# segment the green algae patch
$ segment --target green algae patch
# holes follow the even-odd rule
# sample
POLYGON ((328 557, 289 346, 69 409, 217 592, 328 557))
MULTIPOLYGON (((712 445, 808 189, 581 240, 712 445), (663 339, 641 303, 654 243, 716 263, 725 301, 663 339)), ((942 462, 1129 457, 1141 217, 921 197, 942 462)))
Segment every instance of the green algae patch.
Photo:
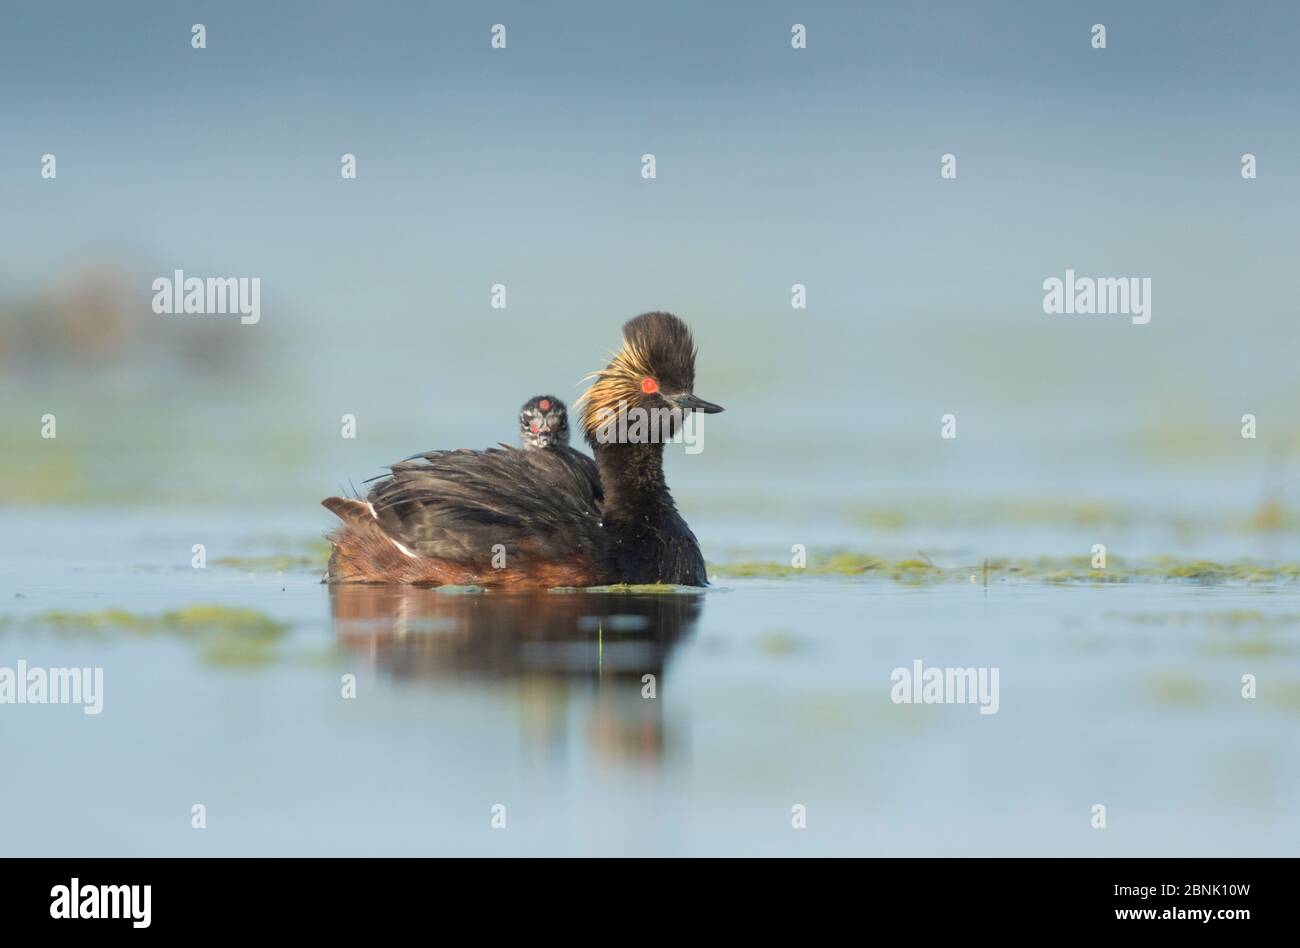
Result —
POLYGON ((912 585, 946 582, 983 584, 1027 582, 1055 585, 1098 585, 1171 582, 1208 585, 1294 584, 1300 581, 1300 563, 1267 564, 1248 562, 1221 563, 1205 560, 1182 560, 1168 556, 1135 561, 1111 555, 1105 568, 1094 568, 1088 555, 1010 559, 993 557, 966 564, 937 564, 924 556, 891 561, 867 554, 840 551, 819 557, 810 557, 807 567, 801 569, 783 561, 749 561, 709 563, 710 577, 796 579, 804 577, 857 576, 912 585))
POLYGON ((1169 566, 1167 574, 1169 578, 1177 578, 1215 580, 1223 580, 1229 578, 1231 571, 1227 567, 1208 561, 1199 560, 1188 563, 1178 564, 1169 566))
POLYGON ((1246 510, 1231 509, 1171 511, 1119 504, 1105 500, 1075 500, 1048 496, 1023 499, 989 498, 958 501, 945 497, 900 495, 887 504, 856 502, 837 504, 834 510, 843 521, 880 533, 895 533, 905 528, 959 526, 966 529, 1021 527, 1063 527, 1102 530, 1147 526, 1183 533, 1223 532, 1242 535, 1293 533, 1300 531, 1300 508, 1273 496, 1246 510))
POLYGON ((110 609, 89 612, 76 612, 61 610, 50 610, 37 616, 34 621, 38 624, 74 632, 97 632, 105 630, 114 630, 144 633, 152 631, 156 623, 147 617, 119 609, 110 609))
POLYGON ((1300 680, 1279 681, 1267 689, 1260 692, 1259 700, 1264 704, 1274 709, 1292 713, 1300 714, 1300 680))
POLYGON ((1260 637, 1252 637, 1210 642, 1203 645, 1201 651, 1208 656, 1219 656, 1249 658, 1271 658, 1287 654, 1295 650, 1277 641, 1260 637))
POLYGON ((1256 609, 1231 609, 1199 612, 1182 611, 1174 612, 1114 612, 1105 614, 1107 619, 1137 624, 1158 625, 1206 625, 1232 629, 1273 628, 1288 630, 1300 627, 1300 612, 1269 613, 1256 609))
POLYGON ((771 631, 761 634, 756 640, 756 644, 760 652, 766 655, 774 657, 781 657, 795 654, 801 650, 802 644, 800 639, 792 633, 785 631, 771 631))
POLYGON ((256 556, 230 556, 222 557, 214 561, 215 565, 234 568, 247 572, 284 572, 302 569, 323 569, 326 565, 328 557, 318 557, 314 555, 271 554, 256 556))
POLYGON ((1208 697, 1206 689, 1198 679, 1179 674, 1160 674, 1147 680, 1147 693, 1154 702, 1163 706, 1183 708, 1194 708, 1206 706, 1208 697))
POLYGON ((903 529, 908 523, 908 517, 903 511, 891 508, 867 508, 854 511, 854 519, 861 524, 880 531, 895 531, 903 529))
POLYGON ((1090 585, 1121 584, 1133 581, 1133 576, 1118 571, 1065 568, 1045 571, 1040 573, 1026 573, 1023 578, 1027 580, 1060 585, 1070 584, 1079 585, 1090 585))
POLYGON ((1192 640, 1201 654, 1214 658, 1268 659, 1300 653, 1300 643, 1292 633, 1300 626, 1300 613, 1269 613, 1253 609, 1232 609, 1200 612, 1183 611, 1169 612, 1113 612, 1104 614, 1106 620, 1139 627, 1162 627, 1197 636, 1192 640))
POLYGON ((113 633, 150 636, 157 635, 174 637, 197 645, 204 661, 215 665, 246 667, 268 664, 276 658, 276 647, 290 626, 254 609, 219 605, 191 605, 152 616, 116 609, 81 612, 54 610, 39 614, 27 621, 34 626, 47 628, 61 633, 103 635, 113 633))
POLYGON ((108 609, 90 612, 76 612, 52 610, 37 615, 34 620, 37 624, 77 629, 114 628, 127 631, 164 632, 191 634, 202 631, 217 631, 242 634, 253 633, 264 636, 277 635, 286 630, 288 626, 253 609, 215 605, 195 605, 165 612, 158 616, 149 616, 118 609, 108 609))
POLYGON ((945 578, 945 573, 928 560, 907 559, 894 562, 888 569, 889 578, 897 582, 909 585, 920 585, 940 581, 945 578))
POLYGON ((708 563, 707 570, 710 576, 721 575, 738 578, 772 578, 792 576, 805 571, 797 569, 785 563, 757 561, 747 561, 725 564, 708 563))
POLYGON ((949 499, 928 497, 912 497, 888 506, 855 504, 844 505, 837 509, 848 522, 879 531, 895 531, 907 526, 949 526, 957 524, 967 527, 999 527, 1014 526, 1037 527, 1047 525, 1098 528, 1130 526, 1145 519, 1141 511, 1095 501, 1073 501, 1046 498, 1017 501, 994 498, 983 499, 976 503, 958 503, 949 499))
POLYGON ((291 541, 269 542, 262 540, 248 545, 254 546, 269 547, 273 550, 279 547, 280 551, 254 555, 227 555, 213 561, 214 565, 233 568, 248 572, 286 572, 296 570, 325 569, 333 548, 330 542, 322 536, 299 542, 291 541))
MULTIPOLYGON (((586 587, 585 592, 598 593, 651 595, 699 595, 703 590, 699 587, 684 586, 669 584, 617 584, 604 586, 586 587)), ((567 591, 568 587, 559 587, 556 591, 567 591)))
POLYGON ((822 574, 849 575, 867 573, 881 568, 884 564, 879 558, 864 554, 858 554, 847 552, 842 552, 833 555, 826 561, 815 561, 813 569, 822 574))
POLYGON ((206 643, 202 649, 201 658, 205 663, 216 666, 230 668, 254 668, 272 664, 278 657, 274 648, 263 642, 235 638, 216 639, 206 643))
POLYGON ((918 571, 933 570, 936 568, 932 562, 911 559, 898 561, 892 565, 893 570, 897 572, 918 571))
POLYGON ((858 575, 878 570, 886 565, 882 559, 866 554, 850 552, 837 552, 821 557, 814 557, 806 567, 796 567, 788 562, 774 561, 745 561, 721 563, 709 563, 707 569, 711 577, 715 575, 739 578, 777 578, 804 575, 834 575, 845 576, 858 575))
POLYGON ((195 605, 163 613, 159 620, 162 628, 184 634, 196 634, 215 631, 220 633, 241 635, 269 639, 278 637, 288 629, 287 625, 253 609, 215 605, 195 605))

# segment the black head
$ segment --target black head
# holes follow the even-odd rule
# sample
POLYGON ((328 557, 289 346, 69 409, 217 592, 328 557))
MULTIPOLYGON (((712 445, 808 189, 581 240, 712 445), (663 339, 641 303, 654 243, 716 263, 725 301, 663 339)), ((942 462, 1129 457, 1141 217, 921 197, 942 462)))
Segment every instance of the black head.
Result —
POLYGON ((693 390, 697 351, 690 330, 683 321, 669 313, 651 312, 636 317, 623 324, 624 349, 634 356, 637 367, 645 369, 647 377, 653 380, 660 394, 688 392, 693 390))
POLYGON ((596 374, 594 383, 583 398, 582 424, 590 441, 594 433, 613 413, 635 408, 672 410, 680 420, 682 414, 694 411, 708 413, 721 412, 723 408, 696 397, 693 392, 696 351, 689 328, 677 316, 662 312, 650 312, 631 319, 623 326, 623 345, 605 369, 596 374))
POLYGON ((569 431, 566 406, 554 396, 542 395, 531 399, 522 406, 520 414, 520 432, 522 445, 526 448, 543 448, 554 444, 569 445, 569 431))

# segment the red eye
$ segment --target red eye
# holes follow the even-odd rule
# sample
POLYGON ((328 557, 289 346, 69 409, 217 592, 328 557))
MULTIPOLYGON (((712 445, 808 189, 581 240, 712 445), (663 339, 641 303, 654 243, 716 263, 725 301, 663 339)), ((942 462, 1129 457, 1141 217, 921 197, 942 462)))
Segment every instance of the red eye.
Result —
POLYGON ((652 377, 647 377, 642 380, 641 387, 644 393, 649 394, 655 394, 659 389, 658 382, 652 377))

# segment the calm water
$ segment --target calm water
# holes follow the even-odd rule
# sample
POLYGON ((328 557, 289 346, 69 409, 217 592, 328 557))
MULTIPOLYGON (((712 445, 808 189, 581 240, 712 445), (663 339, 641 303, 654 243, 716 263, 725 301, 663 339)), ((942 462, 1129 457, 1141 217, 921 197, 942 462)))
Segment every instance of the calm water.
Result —
POLYGON ((0 707, 0 746, 7 772, 0 809, 0 847, 10 854, 1132 854, 1294 854, 1300 841, 1300 767, 1295 736, 1300 714, 1300 600, 1294 588, 1137 584, 1103 587, 947 583, 920 587, 854 578, 722 580, 703 594, 655 595, 571 593, 507 596, 401 589, 329 590, 313 569, 189 568, 190 545, 202 536, 214 561, 233 547, 256 554, 324 523, 58 512, 11 517, 26 543, 4 547, 0 578, 7 628, 0 632, 0 664, 99 665, 105 669, 104 711, 92 717, 71 706, 0 707), (197 603, 253 608, 288 625, 260 663, 215 663, 187 636, 111 630, 96 636, 34 625, 31 618, 55 609, 88 613, 118 606, 148 615, 197 603), (916 660, 939 666, 998 666, 1001 709, 981 716, 974 705, 894 705, 889 673, 916 660), (1259 699, 1242 700, 1239 679, 1247 671, 1259 678, 1259 699), (1088 825, 1095 802, 1109 809, 1106 831, 1088 825), (207 807, 208 829, 189 828, 194 803, 207 807), (795 804, 807 807, 807 830, 790 828, 795 804), (356 674, 356 699, 339 696, 344 674, 356 674), (490 828, 495 804, 506 806, 506 830, 490 828), (645 674, 655 675, 656 698, 642 697, 645 674))
POLYGON ((105 709, 0 705, 0 853, 477 853, 1294 854, 1300 850, 1300 580, 1274 586, 1151 582, 1093 586, 815 576, 719 581, 703 595, 476 596, 422 591, 329 591, 301 558, 331 519, 316 503, 415 451, 513 441, 520 403, 543 391, 573 402, 635 313, 669 308, 691 323, 700 347, 696 394, 724 405, 698 457, 669 452, 668 481, 711 562, 787 562, 795 544, 975 570, 987 558, 1081 557, 1103 542, 1116 566, 1150 557, 1300 563, 1300 375, 1295 372, 1295 5, 1206 21, 1171 3, 1131 4, 1103 56, 1064 4, 1022 4, 1002 18, 975 4, 829 4, 806 52, 790 50, 788 5, 666 2, 641 7, 522 4, 510 14, 510 52, 491 51, 478 11, 407 1, 366 19, 342 3, 314 9, 308 40, 290 4, 223 4, 207 50, 193 51, 167 3, 81 4, 75 29, 54 5, 6 19, 0 87, 25 90, 7 100, 0 163, 27 171, 0 181, 0 526, 0 664, 103 666, 105 709), (259 324, 153 313, 151 281, 180 267, 189 275, 257 277, 265 288, 259 324), (1153 279, 1153 321, 1047 316, 1040 287, 1065 272, 1153 279), (914 662, 1000 669, 1000 710, 890 702, 890 671, 914 662), (161 615, 214 605, 249 626, 220 633, 161 615), (961 155, 961 179, 940 181, 936 163, 950 148, 961 155), (158 149, 157 115, 189 119, 158 149), (60 177, 38 177, 35 156, 57 151, 60 177), (337 177, 341 151, 359 155, 358 180, 337 177), (1239 153, 1259 154, 1259 179, 1240 178, 1239 153), (637 157, 657 153, 659 177, 641 179, 637 157), (507 310, 488 303, 496 282, 510 286, 507 310), (1258 676, 1258 699, 1239 696, 1242 674, 1258 676), (807 286, 808 309, 791 308, 794 282, 807 286), (1108 807, 1108 829, 1089 827, 1096 803, 1108 807), (189 828, 196 803, 207 806, 208 829, 189 828), (195 543, 207 546, 207 569, 190 568, 195 543))

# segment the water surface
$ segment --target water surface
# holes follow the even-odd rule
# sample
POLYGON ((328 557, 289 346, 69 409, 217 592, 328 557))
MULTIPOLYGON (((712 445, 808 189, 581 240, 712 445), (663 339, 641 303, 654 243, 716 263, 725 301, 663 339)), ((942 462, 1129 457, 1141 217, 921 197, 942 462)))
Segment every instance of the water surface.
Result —
POLYGON ((237 546, 252 555, 300 524, 187 515, 174 520, 44 512, 23 553, 7 548, 0 565, 6 622, 0 637, 4 664, 103 666, 104 712, 94 717, 66 705, 0 708, 0 746, 7 764, 0 844, 10 854, 1127 854, 1292 854, 1300 837, 1300 767, 1294 738, 1300 714, 1300 596, 1289 586, 1137 582, 1105 585, 941 581, 917 584, 865 577, 725 578, 705 592, 504 594, 374 587, 329 589, 314 568, 189 567, 190 545, 201 534, 212 555, 237 546), (999 712, 982 716, 975 705, 899 705, 890 701, 890 671, 918 660, 937 666, 996 666, 1000 671, 999 712), (152 618, 201 604, 253 610, 277 624, 270 634, 48 623, 51 610, 92 616, 114 607, 152 618), (1240 697, 1243 673, 1258 676, 1259 698, 1240 697), (1089 827, 1093 804, 1107 806, 1108 829, 1089 827), (207 807, 208 829, 190 828, 193 803, 207 807), (807 829, 791 829, 793 806, 806 806, 807 829), (491 828, 494 805, 506 806, 506 829, 491 828), (356 698, 341 697, 343 676, 356 675, 356 698))

